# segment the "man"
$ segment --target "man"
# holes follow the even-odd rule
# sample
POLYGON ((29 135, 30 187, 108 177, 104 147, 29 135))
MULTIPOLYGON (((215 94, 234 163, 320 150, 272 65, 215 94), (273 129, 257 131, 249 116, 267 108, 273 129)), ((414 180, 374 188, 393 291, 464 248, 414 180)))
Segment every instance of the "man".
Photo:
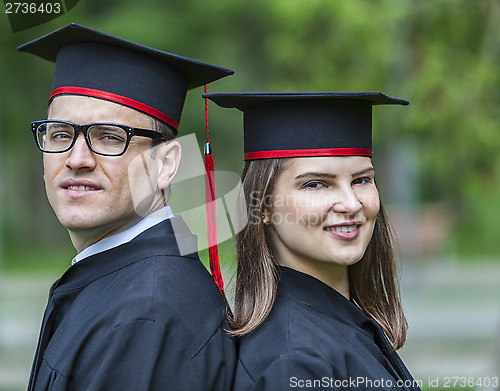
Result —
POLYGON ((195 253, 180 256, 178 242, 196 242, 179 216, 174 216, 166 204, 170 184, 179 164, 182 149, 177 141, 166 141, 175 137, 187 90, 230 75, 233 71, 143 46, 78 25, 71 24, 19 47, 19 49, 56 62, 47 120, 32 122, 32 128, 38 148, 43 151, 44 180, 48 199, 58 219, 67 230, 78 253, 69 269, 51 288, 29 382, 28 390, 229 390, 235 361, 234 345, 224 332, 227 303, 195 253))

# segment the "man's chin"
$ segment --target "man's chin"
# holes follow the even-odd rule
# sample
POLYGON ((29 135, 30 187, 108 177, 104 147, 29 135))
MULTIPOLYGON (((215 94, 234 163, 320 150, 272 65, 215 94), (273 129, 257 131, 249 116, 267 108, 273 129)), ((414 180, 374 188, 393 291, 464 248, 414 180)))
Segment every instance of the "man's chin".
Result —
POLYGON ((64 219, 59 219, 59 221, 63 227, 67 229, 68 231, 79 232, 92 231, 98 229, 99 224, 98 223, 97 225, 95 221, 88 221, 85 219, 68 220, 64 219))
POLYGON ((86 231, 98 229, 107 223, 101 220, 96 213, 98 210, 97 204, 94 211, 88 211, 84 213, 57 213, 56 211, 56 216, 63 227, 70 231, 86 231))

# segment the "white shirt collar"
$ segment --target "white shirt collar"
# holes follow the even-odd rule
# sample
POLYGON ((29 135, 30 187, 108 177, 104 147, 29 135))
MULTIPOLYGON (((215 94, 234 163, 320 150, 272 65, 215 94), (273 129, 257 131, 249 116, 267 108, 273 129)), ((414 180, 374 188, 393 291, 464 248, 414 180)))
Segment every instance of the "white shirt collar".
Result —
POLYGON ((170 206, 166 206, 150 214, 131 227, 114 235, 105 238, 84 249, 74 257, 71 263, 72 265, 88 257, 113 248, 129 242, 146 230, 161 222, 174 216, 170 206))

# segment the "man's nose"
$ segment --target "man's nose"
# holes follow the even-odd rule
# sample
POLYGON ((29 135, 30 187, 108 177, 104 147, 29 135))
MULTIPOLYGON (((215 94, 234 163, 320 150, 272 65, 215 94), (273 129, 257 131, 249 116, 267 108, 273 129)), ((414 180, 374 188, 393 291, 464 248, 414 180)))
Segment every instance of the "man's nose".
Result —
POLYGON ((95 155, 90 149, 86 142, 85 137, 83 133, 78 133, 77 138, 74 145, 70 151, 69 150, 69 155, 66 161, 66 166, 73 170, 93 170, 96 165, 95 155))

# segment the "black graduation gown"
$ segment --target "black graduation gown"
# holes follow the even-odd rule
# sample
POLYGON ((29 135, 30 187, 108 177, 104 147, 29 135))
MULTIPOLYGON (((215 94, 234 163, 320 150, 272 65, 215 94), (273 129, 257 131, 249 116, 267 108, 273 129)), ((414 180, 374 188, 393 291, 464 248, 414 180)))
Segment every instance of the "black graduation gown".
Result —
MULTIPOLYGON (((230 390, 237 355, 233 342, 223 330, 228 328, 225 318, 227 303, 196 254, 180 257, 170 219, 143 232, 130 242, 87 258, 70 267, 51 289, 30 379, 29 390, 137 390, 230 390)), ((181 217, 175 216, 177 229, 181 217)))
POLYGON ((257 329, 241 339, 234 386, 234 391, 271 391, 305 389, 337 390, 420 390, 399 357, 391 348, 385 335, 377 323, 365 315, 350 301, 330 287, 313 277, 285 267, 280 267, 280 280, 276 301, 268 319, 257 329))

